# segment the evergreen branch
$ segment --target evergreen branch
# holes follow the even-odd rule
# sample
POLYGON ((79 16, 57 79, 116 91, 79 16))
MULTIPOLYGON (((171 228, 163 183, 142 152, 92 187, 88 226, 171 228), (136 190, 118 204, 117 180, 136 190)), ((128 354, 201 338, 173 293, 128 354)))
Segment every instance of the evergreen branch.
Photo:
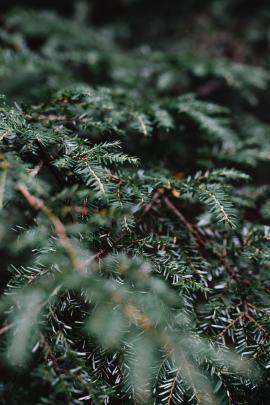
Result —
MULTIPOLYGON (((270 204, 270 190, 263 172, 269 161, 269 126, 261 109, 264 91, 269 83, 269 72, 260 67, 243 65, 243 55, 248 53, 257 64, 263 64, 265 54, 265 9, 259 7, 255 25, 245 21, 252 34, 244 45, 233 27, 238 25, 238 16, 231 16, 234 23, 226 27, 231 11, 228 0, 221 0, 222 30, 231 32, 217 58, 210 54, 215 42, 201 36, 202 30, 197 28, 183 35, 181 50, 174 40, 174 22, 168 36, 159 8, 144 7, 145 32, 137 36, 137 24, 129 26, 129 10, 141 16, 141 8, 121 1, 127 29, 124 38, 111 15, 109 31, 101 20, 98 27, 88 25, 86 6, 80 4, 73 18, 60 17, 53 12, 34 11, 21 9, 4 16, 0 36, 0 81, 7 98, 0 97, 0 244, 3 297, 0 301, 2 352, 8 365, 8 374, 1 382, 1 399, 3 403, 76 403, 87 402, 109 405, 113 403, 163 404, 262 403, 268 390, 267 371, 270 367, 269 328, 270 204), (151 46, 136 47, 134 38, 151 39, 151 46), (159 30, 147 29, 149 11, 159 30), (253 53, 254 40, 260 43, 263 58, 253 53), (23 368, 24 377, 18 379, 16 365, 23 368), (31 209, 36 210, 37 218, 31 216, 31 209), (242 170, 252 174, 251 180, 242 170), (257 369, 263 370, 258 379, 257 369)), ((203 24, 220 37, 219 13, 210 1, 203 24)), ((196 28, 199 10, 193 5, 185 7, 185 15, 196 28)), ((102 19, 103 5, 96 6, 93 0, 95 18, 102 19)))
POLYGON ((228 200, 223 191, 219 186, 213 185, 208 185, 208 187, 200 187, 198 194, 198 198, 203 202, 209 206, 210 212, 214 213, 218 221, 227 224, 234 229, 236 228, 236 213, 232 203, 228 200))
POLYGON ((255 324, 256 327, 261 331, 262 331, 263 335, 265 336, 268 341, 270 337, 270 335, 261 324, 252 317, 248 312, 249 311, 245 311, 245 315, 246 319, 247 319, 254 324, 255 324))
POLYGON ((17 187, 17 189, 22 195, 31 207, 38 211, 40 211, 44 213, 52 223, 54 226, 56 235, 57 235, 62 245, 66 251, 70 259, 73 268, 77 271, 82 271, 81 264, 69 239, 66 234, 65 228, 64 226, 58 217, 54 215, 50 208, 47 207, 42 200, 39 199, 30 193, 25 185, 19 184, 17 187))
POLYGON ((89 165, 89 164, 86 163, 87 166, 90 172, 93 176, 98 184, 99 188, 101 193, 105 195, 106 194, 105 191, 104 185, 102 183, 100 179, 89 165))
MULTIPOLYGON (((207 251, 207 247, 206 244, 203 240, 200 235, 196 230, 195 226, 191 225, 186 219, 183 215, 174 205, 167 197, 164 197, 164 201, 167 206, 180 220, 188 230, 194 241, 197 245, 197 246, 205 248, 207 251)), ((238 282, 240 281, 239 277, 234 270, 226 261, 222 254, 219 253, 215 251, 213 251, 213 253, 222 263, 226 269, 228 273, 234 280, 238 282)))
MULTIPOLYGON (((140 216, 138 218, 138 223, 142 221, 144 217, 150 210, 155 202, 163 195, 164 191, 163 189, 158 189, 153 195, 149 203, 145 205, 140 216)), ((108 253, 111 248, 111 246, 109 249, 103 248, 98 251, 94 256, 85 262, 87 264, 92 261, 100 260, 103 257, 108 253)), ((113 244, 114 247, 117 247, 118 243, 121 242, 128 233, 128 231, 124 230, 118 237, 116 240, 113 244)))

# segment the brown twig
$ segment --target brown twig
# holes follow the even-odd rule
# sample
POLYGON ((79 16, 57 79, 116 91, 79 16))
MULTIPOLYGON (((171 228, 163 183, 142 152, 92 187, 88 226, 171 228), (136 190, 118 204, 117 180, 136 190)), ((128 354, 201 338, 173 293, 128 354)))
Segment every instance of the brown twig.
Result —
POLYGON ((55 232, 59 239, 63 247, 67 253, 69 257, 73 267, 77 271, 82 271, 82 265, 78 259, 75 252, 73 247, 66 233, 65 228, 63 224, 57 216, 53 213, 51 209, 46 206, 43 201, 31 194, 25 185, 19 184, 17 189, 23 196, 30 206, 36 210, 44 213, 48 218, 54 226, 55 232))
POLYGON ((144 216, 148 213, 154 204, 164 193, 164 189, 159 188, 161 189, 156 190, 151 199, 149 203, 145 205, 144 209, 143 209, 141 214, 138 219, 140 222, 144 216))
POLYGON ((190 224, 184 216, 176 207, 171 201, 168 197, 164 196, 163 199, 167 208, 173 212, 184 226, 186 227, 190 234, 192 238, 195 242, 196 244, 202 247, 205 247, 205 243, 204 242, 201 238, 199 234, 192 224, 190 224))
POLYGON ((5 333, 10 330, 10 329, 14 327, 14 324, 12 323, 7 325, 6 325, 0 328, 0 335, 4 334, 5 333))
POLYGON ((34 177, 38 175, 39 172, 43 166, 44 162, 43 160, 40 160, 36 166, 32 169, 28 169, 27 172, 28 172, 30 176, 34 177))
POLYGON ((257 328, 264 334, 265 338, 269 339, 270 335, 258 321, 256 321, 248 312, 245 314, 246 320, 247 318, 250 322, 254 323, 257 328))
POLYGON ((229 322, 229 323, 219 334, 219 336, 224 336, 224 335, 228 330, 228 329, 234 325, 239 321, 242 319, 244 320, 245 319, 251 322, 260 330, 261 330, 265 337, 265 338, 269 339, 270 335, 264 328, 255 318, 251 316, 249 312, 249 308, 256 308, 252 304, 245 302, 246 303, 242 303, 239 305, 244 305, 243 312, 233 320, 229 322))
POLYGON ((59 377, 59 379, 65 390, 68 390, 67 384, 63 375, 64 373, 68 371, 60 366, 58 358, 56 357, 49 343, 46 339, 42 332, 41 334, 40 332, 40 337, 41 337, 40 341, 43 346, 45 352, 47 356, 52 362, 53 368, 59 377))
MULTIPOLYGON (((198 246, 207 250, 207 247, 205 242, 201 237, 198 231, 194 225, 192 225, 176 207, 171 201, 168 197, 164 196, 163 199, 168 209, 170 209, 178 218, 182 224, 186 227, 190 234, 192 238, 198 246)), ((232 267, 225 259, 223 255, 215 251, 211 251, 219 260, 222 263, 226 270, 229 274, 235 281, 239 282, 241 281, 239 277, 232 267)))
POLYGON ((54 354, 48 342, 45 337, 42 333, 40 333, 41 339, 40 338, 41 343, 43 346, 47 355, 52 361, 54 365, 55 370, 59 373, 61 373, 61 370, 59 366, 58 360, 54 354))
POLYGON ((238 316, 238 317, 231 321, 230 322, 219 334, 219 336, 223 336, 233 325, 245 317, 245 314, 243 313, 238 316))

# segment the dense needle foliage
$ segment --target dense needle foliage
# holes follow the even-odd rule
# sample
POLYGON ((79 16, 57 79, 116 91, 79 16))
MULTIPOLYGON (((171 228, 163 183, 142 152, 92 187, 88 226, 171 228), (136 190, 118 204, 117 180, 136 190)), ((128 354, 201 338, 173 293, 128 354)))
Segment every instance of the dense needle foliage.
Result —
POLYGON ((115 1, 115 9, 104 2, 67 2, 67 9, 58 5, 58 10, 22 8, 11 9, 2 18, 0 34, 0 81, 2 94, 0 109, 0 246, 1 266, 0 335, 1 339, 0 404, 140 404, 174 405, 181 404, 268 404, 270 357, 270 276, 270 187, 267 175, 270 165, 270 128, 267 97, 270 75, 268 68, 270 7, 262 1, 258 8, 239 1, 173 1, 160 5, 152 0, 115 1))

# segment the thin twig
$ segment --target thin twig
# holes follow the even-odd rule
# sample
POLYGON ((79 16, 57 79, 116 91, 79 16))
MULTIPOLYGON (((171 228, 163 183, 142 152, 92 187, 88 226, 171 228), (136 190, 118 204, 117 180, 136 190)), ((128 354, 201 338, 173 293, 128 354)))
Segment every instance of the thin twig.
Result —
POLYGON ((5 333, 10 330, 10 329, 14 327, 14 324, 12 323, 7 325, 6 325, 0 328, 0 335, 4 334, 5 333))
POLYGON ((249 308, 255 308, 252 304, 248 303, 245 303, 244 305, 243 312, 237 317, 233 320, 229 322, 229 323, 219 334, 219 336, 223 336, 228 330, 228 329, 234 325, 239 321, 242 319, 244 320, 245 319, 251 322, 260 330, 261 330, 265 337, 265 338, 269 339, 269 334, 264 328, 255 318, 251 316, 249 312, 249 308))
MULTIPOLYGON (((205 242, 201 237, 199 233, 193 225, 187 221, 187 220, 184 216, 175 206, 166 195, 163 199, 167 207, 177 216, 181 223, 185 225, 196 244, 205 249, 207 249, 206 243, 205 242)), ((225 259, 222 254, 219 253, 215 251, 211 251, 221 262, 224 266, 226 270, 229 274, 235 281, 240 282, 240 278, 239 277, 232 267, 225 259)))
POLYGON ((171 201, 168 197, 164 196, 163 199, 168 209, 172 211, 178 218, 182 224, 186 227, 191 235, 192 239, 194 240, 196 244, 202 246, 200 247, 205 247, 205 243, 204 242, 201 238, 199 234, 194 228, 192 224, 190 224, 184 216, 176 207, 171 201))
POLYGON ((36 166, 32 169, 29 169, 27 170, 30 176, 34 177, 38 175, 39 172, 43 166, 44 162, 43 160, 40 160, 36 166))
POLYGON ((65 228, 63 224, 57 216, 53 213, 51 209, 46 206, 43 201, 31 194, 30 193, 25 185, 19 184, 17 189, 23 196, 30 206, 36 210, 44 213, 48 218, 54 226, 55 232, 59 239, 63 247, 67 253, 69 257, 73 267, 77 271, 82 271, 82 265, 77 257, 73 247, 70 240, 66 234, 65 228))
POLYGON ((238 316, 238 317, 231 321, 229 323, 219 334, 219 336, 223 336, 228 330, 229 329, 239 321, 245 317, 245 314, 243 313, 238 316))
POLYGON ((140 222, 144 216, 149 212, 155 202, 163 195, 164 191, 164 189, 159 188, 161 189, 156 190, 151 199, 149 203, 145 205, 145 206, 141 214, 138 219, 140 222))
POLYGON ((269 339, 270 334, 266 331, 262 325, 257 321, 248 313, 244 315, 250 322, 254 323, 257 328, 264 334, 265 338, 269 339))

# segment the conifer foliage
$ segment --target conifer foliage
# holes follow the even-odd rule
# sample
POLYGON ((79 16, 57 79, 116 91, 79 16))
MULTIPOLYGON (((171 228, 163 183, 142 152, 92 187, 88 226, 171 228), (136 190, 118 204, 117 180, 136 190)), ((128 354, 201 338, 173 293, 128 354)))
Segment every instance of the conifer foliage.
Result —
MULTIPOLYGON (((13 9, 3 17, 0 34, 1 50, 0 82, 2 91, 0 110, 0 230, 1 276, 0 323, 1 353, 0 404, 126 404, 154 404, 158 405, 199 404, 266 404, 269 387, 270 349, 269 269, 270 261, 270 188, 264 173, 269 168, 270 150, 270 128, 262 106, 265 102, 270 76, 267 67, 254 62, 253 44, 263 39, 266 11, 258 16, 256 24, 250 21, 251 33, 247 40, 251 59, 236 60, 207 42, 198 46, 201 30, 186 33, 179 43, 174 34, 148 34, 149 45, 131 45, 129 37, 136 28, 113 21, 106 26, 91 26, 87 18, 87 3, 78 2, 74 15, 66 18, 51 10, 13 9)), ((229 21, 231 1, 208 1, 206 15, 199 11, 218 36, 229 21)), ((124 3, 124 8, 142 11, 141 0, 124 3)), ((196 27, 196 6, 191 1, 190 20, 196 27)), ((157 17, 162 28, 162 14, 157 17)))

